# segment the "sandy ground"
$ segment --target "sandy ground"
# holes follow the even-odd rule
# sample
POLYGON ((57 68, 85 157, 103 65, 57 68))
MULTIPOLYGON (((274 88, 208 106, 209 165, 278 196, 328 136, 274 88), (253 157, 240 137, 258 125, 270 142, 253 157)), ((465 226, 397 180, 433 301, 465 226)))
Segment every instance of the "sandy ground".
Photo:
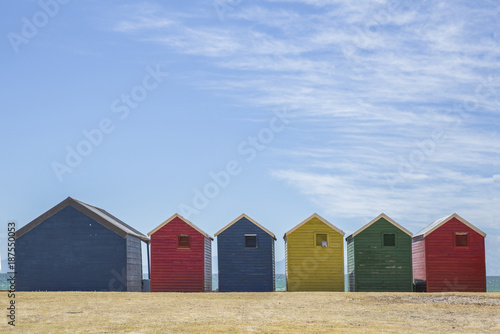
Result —
MULTIPOLYGON (((283 292, 267 293, 135 293, 71 292, 22 292, 16 294, 16 331, 23 333, 337 333, 500 333, 500 293, 443 293, 439 294, 395 293, 288 293, 283 292)), ((0 332, 8 332, 14 329, 7 325, 7 318, 3 316, 0 332)), ((5 314, 8 300, 6 291, 0 301, 0 305, 5 314)))

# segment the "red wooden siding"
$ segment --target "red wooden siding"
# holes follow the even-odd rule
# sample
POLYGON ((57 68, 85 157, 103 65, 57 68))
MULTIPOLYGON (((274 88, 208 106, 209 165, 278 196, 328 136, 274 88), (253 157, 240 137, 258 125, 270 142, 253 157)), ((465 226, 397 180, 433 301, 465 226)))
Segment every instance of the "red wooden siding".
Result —
POLYGON ((205 284, 205 236, 178 217, 173 219, 151 235, 151 292, 201 292, 205 291, 204 282, 205 284), (178 234, 186 234, 190 236, 190 248, 178 248, 178 234))
POLYGON ((413 280, 426 280, 425 254, 425 239, 422 237, 417 237, 412 239, 412 253, 413 275, 413 280))
POLYGON ((427 292, 459 291, 480 292, 486 292, 485 252, 484 241, 484 237, 454 217, 425 237, 426 270, 427 292), (456 233, 468 233, 468 247, 455 247, 455 237, 456 233))

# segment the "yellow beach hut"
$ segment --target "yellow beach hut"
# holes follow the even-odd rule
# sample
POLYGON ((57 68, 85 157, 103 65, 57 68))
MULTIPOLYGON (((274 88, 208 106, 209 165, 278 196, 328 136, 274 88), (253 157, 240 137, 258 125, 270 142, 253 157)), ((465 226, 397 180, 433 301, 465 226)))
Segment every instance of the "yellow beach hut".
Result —
POLYGON ((317 214, 315 213, 284 234, 285 248, 287 291, 344 291, 344 253, 343 240, 344 232, 317 214))

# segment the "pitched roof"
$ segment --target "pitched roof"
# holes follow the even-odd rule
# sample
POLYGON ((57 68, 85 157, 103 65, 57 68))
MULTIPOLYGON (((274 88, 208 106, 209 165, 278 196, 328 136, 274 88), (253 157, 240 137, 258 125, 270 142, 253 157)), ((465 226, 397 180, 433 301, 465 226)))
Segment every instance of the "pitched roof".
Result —
POLYGON ((206 237, 210 238, 212 240, 214 239, 208 234, 199 228, 187 219, 176 213, 173 215, 165 221, 150 232, 149 231, 148 236, 150 236, 167 224, 169 223, 176 218, 178 218, 199 232, 206 237))
POLYGON ((408 234, 411 238, 413 234, 408 230, 397 223, 389 217, 383 213, 381 213, 381 214, 359 229, 352 234, 347 237, 346 239, 353 237, 360 233, 376 222, 382 218, 401 230, 407 234, 408 234))
POLYGON ((241 219, 244 218, 248 219, 251 222, 260 228, 271 236, 272 236, 275 241, 276 239, 276 238, 274 234, 264 227, 251 218, 245 214, 243 213, 235 219, 221 229, 216 233, 214 234, 215 238, 217 236, 235 223, 241 219))
POLYGON ((129 235, 139 238, 144 241, 149 241, 148 237, 109 213, 103 209, 93 206, 70 197, 64 200, 17 231, 16 236, 20 237, 34 228, 66 207, 71 206, 107 228, 111 230, 124 238, 129 235))
POLYGON ((316 218, 318 219, 326 225, 336 231, 343 236, 346 234, 341 230, 316 213, 313 214, 287 232, 285 234, 283 238, 285 239, 288 235, 292 233, 303 225, 311 220, 311 219, 316 218))
POLYGON ((418 232, 414 237, 420 236, 424 236, 424 237, 428 235, 441 226, 453 218, 455 218, 484 237, 486 236, 486 233, 485 233, 455 213, 452 214, 436 220, 432 223, 418 232))

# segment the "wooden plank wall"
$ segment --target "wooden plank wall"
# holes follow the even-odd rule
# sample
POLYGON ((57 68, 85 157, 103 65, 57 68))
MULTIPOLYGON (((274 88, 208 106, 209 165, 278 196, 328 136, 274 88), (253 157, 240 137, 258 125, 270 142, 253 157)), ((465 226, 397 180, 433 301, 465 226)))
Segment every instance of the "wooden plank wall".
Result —
POLYGON ((288 279, 289 275, 288 256, 288 240, 285 236, 285 268, 286 286, 286 291, 290 291, 288 289, 288 279))
POLYGON ((219 291, 224 292, 259 292, 274 291, 275 282, 273 273, 274 269, 274 239, 267 233, 251 222, 247 219, 243 217, 217 236, 218 251, 219 291), (253 248, 245 247, 245 234, 257 234, 257 248, 253 248))
POLYGON ((177 217, 157 231, 151 235, 151 292, 202 292, 206 290, 204 284, 205 278, 205 236, 189 225, 177 217), (190 248, 178 248, 178 234, 186 234, 190 236, 190 248))
POLYGON ((383 218, 381 218, 365 229, 353 237, 355 251, 353 259, 348 258, 348 260, 354 261, 355 281, 355 291, 360 292, 409 292, 413 291, 412 272, 412 245, 410 236, 383 218), (396 242, 395 246, 383 246, 383 234, 395 234, 396 242))
POLYGON ((276 281, 275 264, 275 244, 276 243, 272 242, 272 275, 273 291, 277 290, 276 289, 276 281))
POLYGON ((484 238, 472 229, 455 218, 452 219, 425 237, 426 253, 427 287, 427 292, 463 291, 474 292, 486 292, 485 252, 484 243, 484 238), (455 247, 455 232, 468 232, 468 247, 455 247))
POLYGON ((355 279, 355 245, 352 237, 347 240, 347 252, 348 274, 348 291, 351 292, 356 292, 355 279))
POLYGON ((412 239, 412 260, 413 276, 413 280, 419 280, 426 281, 426 267, 425 240, 423 236, 419 236, 412 239))
POLYGON ((212 253, 211 251, 212 247, 212 243, 210 238, 209 237, 205 237, 205 241, 204 256, 205 260, 204 269, 205 276, 204 277, 204 287, 206 292, 211 292, 212 290, 212 253))
POLYGON ((287 253, 288 291, 344 291, 344 259, 343 236, 316 218, 312 218, 311 220, 287 236, 287 253), (328 247, 324 248, 316 245, 314 238, 316 232, 324 233, 328 234, 328 247))
POLYGON ((16 288, 20 291, 34 291, 38 290, 47 291, 126 291, 126 240, 69 205, 16 240, 16 257, 17 284, 16 288))
POLYGON ((126 280, 127 284, 127 291, 138 292, 142 292, 142 256, 141 241, 139 238, 129 235, 126 237, 127 258, 126 280))

